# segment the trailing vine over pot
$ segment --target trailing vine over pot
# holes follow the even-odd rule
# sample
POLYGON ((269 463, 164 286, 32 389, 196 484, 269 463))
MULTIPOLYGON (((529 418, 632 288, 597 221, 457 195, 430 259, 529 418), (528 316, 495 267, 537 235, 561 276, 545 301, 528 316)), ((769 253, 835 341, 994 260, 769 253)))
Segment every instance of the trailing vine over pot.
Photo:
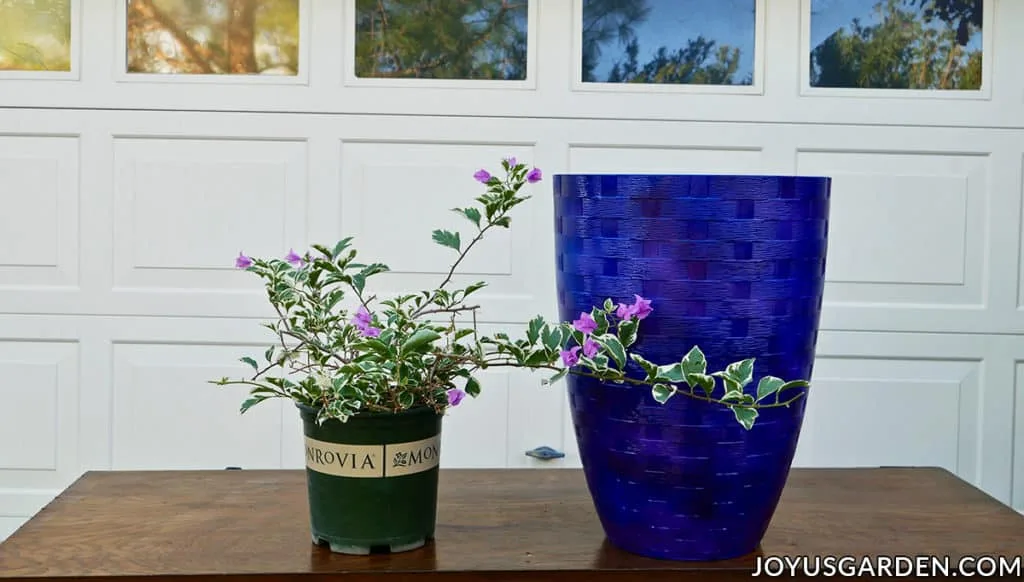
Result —
POLYGON ((284 258, 256 258, 240 253, 234 265, 261 278, 277 319, 263 324, 278 340, 259 357, 240 358, 254 370, 251 376, 239 379, 222 378, 212 382, 219 385, 243 384, 251 388, 240 412, 270 398, 286 398, 318 410, 317 420, 337 419, 343 422, 362 412, 395 412, 428 406, 439 412, 481 392, 477 371, 500 366, 550 372, 542 382, 549 385, 569 374, 598 378, 604 381, 645 387, 660 404, 677 395, 727 406, 745 429, 753 427, 760 409, 787 406, 803 396, 808 382, 764 376, 754 385, 754 357, 731 363, 722 371, 708 372, 704 353, 695 345, 675 362, 653 363, 629 348, 635 344, 644 319, 657 307, 641 296, 610 298, 570 322, 549 322, 539 315, 528 322, 525 337, 512 339, 507 333, 480 334, 477 325, 478 306, 469 299, 487 285, 483 281, 456 287, 454 277, 465 257, 491 230, 511 227, 511 210, 532 197, 520 193, 526 185, 541 182, 542 172, 510 158, 502 160, 503 178, 479 169, 473 177, 486 188, 472 206, 453 209, 471 228, 467 243, 458 230, 434 230, 433 241, 457 254, 447 274, 435 288, 381 299, 367 291, 371 278, 389 270, 385 263, 359 262, 350 236, 331 246, 315 245, 302 255, 291 250, 284 258))

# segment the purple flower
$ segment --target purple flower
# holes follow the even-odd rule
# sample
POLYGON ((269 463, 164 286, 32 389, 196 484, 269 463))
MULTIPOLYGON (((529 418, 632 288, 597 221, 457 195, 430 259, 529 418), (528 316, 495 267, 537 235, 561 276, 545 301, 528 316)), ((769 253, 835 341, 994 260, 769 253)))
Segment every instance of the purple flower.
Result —
POLYGON ((526 178, 529 183, 534 183, 539 182, 542 178, 542 171, 538 168, 534 168, 527 174, 526 178))
POLYGON ((454 388, 447 391, 448 402, 450 406, 458 406, 461 401, 465 398, 466 394, 463 390, 454 388))
POLYGON ((509 167, 514 168, 518 165, 516 157, 512 156, 509 157, 505 159, 505 160, 509 166, 509 167))
POLYGON ((304 258, 296 253, 291 249, 288 254, 285 258, 285 260, 294 266, 297 267, 301 266, 304 262, 304 258))
POLYGON ((490 173, 483 169, 479 169, 473 176, 477 181, 483 183, 487 183, 492 177, 490 173))
POLYGON ((241 251, 235 261, 235 267, 241 269, 246 269, 252 266, 253 262, 251 258, 245 255, 241 251))
POLYGON ((371 326, 372 317, 366 307, 361 305, 351 320, 352 324, 366 337, 377 337, 381 334, 381 329, 371 326))
POLYGON ((600 344, 593 339, 588 337, 585 341, 583 347, 582 351, 584 356, 588 358, 592 358, 599 352, 600 348, 600 344))
POLYGON ((616 316, 621 319, 628 319, 634 315, 634 313, 631 306, 628 306, 620 302, 616 311, 616 316))
POLYGON ((589 313, 581 312, 579 319, 573 321, 573 327, 578 331, 585 334, 589 334, 595 331, 597 327, 597 323, 589 313))
POLYGON ((352 317, 352 323, 358 326, 361 325, 368 325, 371 323, 372 317, 367 308, 362 304, 357 310, 356 314, 352 317))
POLYGON ((560 354, 563 364, 567 367, 571 367, 577 364, 579 360, 579 356, 578 353, 581 347, 575 346, 568 350, 561 350, 560 354))
POLYGON ((651 306, 651 300, 642 298, 641 296, 635 294, 635 302, 630 308, 639 321, 645 318, 654 310, 651 306))

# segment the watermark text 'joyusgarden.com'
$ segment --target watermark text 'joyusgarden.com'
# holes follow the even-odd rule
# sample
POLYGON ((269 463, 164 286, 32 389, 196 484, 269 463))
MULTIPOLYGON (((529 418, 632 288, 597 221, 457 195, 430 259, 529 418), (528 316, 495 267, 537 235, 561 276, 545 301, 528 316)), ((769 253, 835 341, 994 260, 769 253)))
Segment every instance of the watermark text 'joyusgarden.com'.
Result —
POLYGON ((1024 556, 967 556, 956 558, 940 556, 848 556, 758 556, 755 561, 753 577, 831 576, 944 577, 1010 577, 1021 579, 1024 571, 1024 556))

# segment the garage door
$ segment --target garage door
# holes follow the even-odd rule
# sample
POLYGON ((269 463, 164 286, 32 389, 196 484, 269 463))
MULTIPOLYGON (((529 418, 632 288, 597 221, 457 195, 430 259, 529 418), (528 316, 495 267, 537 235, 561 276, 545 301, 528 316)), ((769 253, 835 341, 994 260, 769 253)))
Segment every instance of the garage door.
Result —
MULTIPOLYGON (((1024 3, 1005 0, 477 0, 470 2, 291 0, 0 0, 0 475, 0 536, 6 535, 87 469, 301 468, 301 432, 293 406, 269 402, 240 418, 241 394, 212 387, 205 380, 241 372, 232 362, 269 341, 257 323, 270 315, 255 280, 231 268, 237 252, 272 255, 346 235, 393 266, 378 292, 429 287, 443 275, 449 257, 429 243, 429 231, 451 221, 449 209, 477 194, 471 173, 509 154, 556 172, 707 172, 827 174, 835 177, 828 279, 814 390, 796 464, 803 466, 929 465, 942 466, 1024 510, 1024 431, 1014 432, 1014 418, 1024 420, 1024 399, 1015 399, 1024 353, 1020 232, 1024 141, 1024 78, 1014 57, 1024 51, 1015 23, 1024 22, 1024 3)), ((495 373, 486 377, 485 395, 451 413, 443 439, 445 467, 579 466, 563 390, 540 387, 537 375, 495 373), (567 452, 564 459, 536 462, 523 452, 544 444, 567 452)), ((514 326, 537 313, 555 317, 552 210, 546 189, 521 209, 512 231, 493 236, 465 266, 462 276, 493 281, 483 300, 485 327, 514 326)))

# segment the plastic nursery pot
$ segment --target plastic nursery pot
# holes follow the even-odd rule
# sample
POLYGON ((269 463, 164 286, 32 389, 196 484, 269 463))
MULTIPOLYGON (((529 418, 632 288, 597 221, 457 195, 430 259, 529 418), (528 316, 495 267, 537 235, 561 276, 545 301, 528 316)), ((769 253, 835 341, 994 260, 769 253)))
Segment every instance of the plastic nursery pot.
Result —
POLYGON ((427 407, 395 413, 367 413, 353 416, 345 423, 332 419, 318 426, 316 409, 298 403, 304 428, 306 471, 312 535, 314 544, 329 545, 332 552, 362 555, 381 552, 403 552, 421 547, 435 534, 442 415, 427 407))

